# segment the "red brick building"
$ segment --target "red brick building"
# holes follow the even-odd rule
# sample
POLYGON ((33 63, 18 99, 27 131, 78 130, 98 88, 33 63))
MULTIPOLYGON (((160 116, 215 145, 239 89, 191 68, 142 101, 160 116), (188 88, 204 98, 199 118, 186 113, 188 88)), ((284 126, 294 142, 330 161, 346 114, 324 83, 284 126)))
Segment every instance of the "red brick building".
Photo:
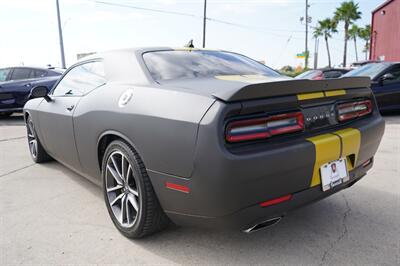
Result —
POLYGON ((371 34, 370 57, 371 60, 398 61, 400 61, 400 0, 389 0, 384 3, 375 9, 372 13, 371 34))

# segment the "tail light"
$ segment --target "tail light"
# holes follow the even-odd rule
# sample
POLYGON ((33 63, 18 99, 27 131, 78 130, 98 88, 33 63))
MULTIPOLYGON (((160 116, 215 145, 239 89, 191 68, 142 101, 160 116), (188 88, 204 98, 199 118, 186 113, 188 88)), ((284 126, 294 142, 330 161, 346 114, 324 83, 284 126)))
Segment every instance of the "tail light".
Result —
POLYGON ((337 106, 338 116, 339 121, 344 121, 359 117, 364 116, 371 113, 372 111, 372 104, 370 100, 366 100, 364 101, 360 101, 348 103, 340 104, 337 106))
POLYGON ((323 80, 324 78, 324 73, 321 71, 319 71, 318 75, 313 77, 312 80, 323 80))
POLYGON ((300 131, 304 130, 304 120, 302 112, 294 112, 292 113, 282 114, 259 118, 236 121, 233 121, 228 124, 226 130, 226 140, 229 142, 237 142, 268 138, 272 136, 300 131))

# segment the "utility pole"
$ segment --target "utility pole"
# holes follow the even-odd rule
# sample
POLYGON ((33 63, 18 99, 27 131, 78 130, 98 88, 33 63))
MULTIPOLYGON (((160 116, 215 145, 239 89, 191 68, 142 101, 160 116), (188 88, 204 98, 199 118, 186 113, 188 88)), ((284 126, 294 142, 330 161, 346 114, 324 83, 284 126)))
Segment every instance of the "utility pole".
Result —
POLYGON ((319 40, 316 36, 315 41, 314 56, 314 69, 317 69, 318 67, 318 56, 319 44, 319 40))
POLYGON ((205 44, 206 32, 206 14, 207 4, 207 0, 204 0, 204 8, 203 23, 203 40, 202 47, 205 48, 205 44))
POLYGON ((64 48, 63 39, 61 23, 60 12, 59 4, 59 0, 56 0, 57 14, 58 24, 59 40, 60 44, 61 62, 61 66, 62 68, 66 68, 65 61, 64 48))
POLYGON ((306 0, 305 18, 305 70, 308 66, 308 55, 309 57, 308 50, 308 25, 309 21, 308 12, 309 5, 308 4, 308 0, 306 0))

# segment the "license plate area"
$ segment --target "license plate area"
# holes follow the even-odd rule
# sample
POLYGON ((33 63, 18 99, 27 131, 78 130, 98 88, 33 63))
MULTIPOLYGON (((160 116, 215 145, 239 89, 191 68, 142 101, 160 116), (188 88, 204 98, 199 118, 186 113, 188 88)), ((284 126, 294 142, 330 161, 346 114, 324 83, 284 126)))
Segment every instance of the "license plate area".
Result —
POLYGON ((349 177, 347 169, 346 160, 345 158, 340 158, 340 159, 330 162, 327 163, 321 166, 320 170, 322 190, 326 191, 349 180, 349 177))

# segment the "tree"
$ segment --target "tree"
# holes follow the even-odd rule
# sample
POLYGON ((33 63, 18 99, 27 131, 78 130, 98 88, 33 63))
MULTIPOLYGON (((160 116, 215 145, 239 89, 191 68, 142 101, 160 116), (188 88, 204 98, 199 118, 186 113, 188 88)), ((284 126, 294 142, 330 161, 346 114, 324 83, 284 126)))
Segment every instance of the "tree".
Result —
POLYGON ((351 28, 349 30, 348 34, 350 39, 353 39, 354 43, 355 52, 356 58, 356 63, 358 60, 357 41, 357 38, 360 37, 361 29, 357 25, 353 24, 351 28))
POLYGON ((371 26, 369 24, 365 26, 366 27, 360 29, 360 32, 359 37, 363 40, 365 41, 364 51, 365 53, 365 60, 369 59, 368 58, 368 53, 370 46, 371 30, 371 26))
POLYGON ((344 68, 346 66, 347 48, 347 41, 349 38, 349 27, 352 23, 361 18, 361 14, 363 14, 358 10, 359 8, 358 3, 356 4, 351 0, 352 1, 342 2, 340 6, 340 7, 337 8, 334 14, 334 20, 337 22, 343 22, 344 24, 344 32, 345 36, 344 41, 344 47, 343 64, 344 68))
POLYGON ((318 26, 314 28, 314 38, 319 38, 317 37, 323 36, 325 40, 328 58, 328 63, 330 69, 331 66, 331 59, 329 45, 328 39, 332 37, 332 33, 336 33, 337 31, 337 23, 333 20, 329 18, 327 18, 319 22, 318 20, 318 26))

